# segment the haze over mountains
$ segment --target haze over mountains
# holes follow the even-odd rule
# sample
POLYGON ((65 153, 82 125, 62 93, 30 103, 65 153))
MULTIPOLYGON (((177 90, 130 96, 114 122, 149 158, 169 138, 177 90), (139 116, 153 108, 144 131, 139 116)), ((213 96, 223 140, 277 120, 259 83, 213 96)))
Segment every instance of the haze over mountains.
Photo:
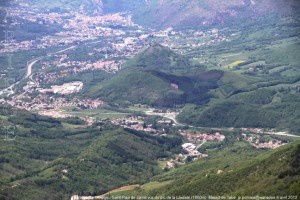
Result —
POLYGON ((276 200, 282 200, 287 197, 294 199, 300 195, 300 108, 300 3, 296 0, 73 0, 26 0, 0 1, 0 199, 11 200, 69 199, 73 200, 127 197, 138 200, 142 196, 157 199, 178 198, 199 196, 204 199, 217 200, 220 195, 226 196, 227 200, 237 200, 240 195, 255 199, 259 196, 278 196, 276 200))
POLYGON ((43 1, 43 3, 36 1, 24 2, 30 4, 34 7, 47 10, 58 10, 62 11, 67 10, 76 11, 80 10, 80 11, 92 14, 100 14, 120 12, 128 12, 132 14, 133 18, 138 24, 156 28, 166 28, 171 26, 177 28, 198 28, 216 25, 225 25, 257 21, 261 18, 270 17, 278 17, 286 15, 293 15, 299 8, 299 2, 295 0, 284 1, 284 0, 275 1, 271 0, 228 0, 222 1, 212 0, 208 1, 200 0, 141 0, 143 1, 129 0, 125 1, 121 0, 76 0, 70 1, 56 0, 54 1, 43 1))

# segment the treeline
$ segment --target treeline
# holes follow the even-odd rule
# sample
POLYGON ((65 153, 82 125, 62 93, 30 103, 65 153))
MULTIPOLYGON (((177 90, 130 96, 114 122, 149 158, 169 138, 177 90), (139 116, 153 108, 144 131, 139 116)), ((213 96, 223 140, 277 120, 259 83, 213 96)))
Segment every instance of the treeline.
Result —
POLYGON ((214 127, 247 127, 270 128, 276 128, 286 130, 299 134, 299 128, 297 124, 299 124, 299 117, 300 115, 298 107, 300 106, 299 95, 295 94, 291 94, 286 92, 280 93, 270 90, 263 89, 247 93, 242 93, 229 99, 219 101, 215 103, 208 104, 207 106, 201 107, 194 105, 190 105, 185 107, 178 117, 180 121, 197 126, 214 127), (275 97, 276 101, 272 102, 275 97))
MULTIPOLYGON (((81 120, 77 118, 69 118, 62 120, 58 120, 29 113, 29 112, 12 109, 7 107, 7 110, 0 109, 0 116, 8 116, 0 119, 1 123, 9 124, 15 127, 14 132, 15 137, 13 141, 0 140, 0 171, 4 176, 0 176, 0 195, 8 196, 12 199, 69 199, 72 194, 87 195, 97 195, 117 187, 128 184, 147 182, 151 177, 162 172, 157 163, 158 158, 167 157, 180 151, 181 138, 174 136, 159 137, 136 131, 122 129, 107 122, 98 123, 94 126, 81 128, 65 128, 64 124, 82 124, 81 120), (9 187, 16 182, 23 182, 19 187, 9 187)), ((5 135, 5 130, 0 127, 0 135, 5 135)))

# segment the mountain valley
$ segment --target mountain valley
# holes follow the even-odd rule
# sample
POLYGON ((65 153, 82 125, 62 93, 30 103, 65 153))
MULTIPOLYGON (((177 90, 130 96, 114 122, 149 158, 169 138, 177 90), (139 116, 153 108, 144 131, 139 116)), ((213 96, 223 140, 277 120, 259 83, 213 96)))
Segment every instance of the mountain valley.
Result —
POLYGON ((223 1, 207 0, 127 0, 76 0, 72 1, 56 0, 0 1, 0 183, 0 199, 8 200, 13 199, 31 200, 48 199, 196 199, 225 200, 258 199, 297 199, 300 193, 299 149, 300 127, 300 73, 299 2, 295 0, 227 0, 223 1))

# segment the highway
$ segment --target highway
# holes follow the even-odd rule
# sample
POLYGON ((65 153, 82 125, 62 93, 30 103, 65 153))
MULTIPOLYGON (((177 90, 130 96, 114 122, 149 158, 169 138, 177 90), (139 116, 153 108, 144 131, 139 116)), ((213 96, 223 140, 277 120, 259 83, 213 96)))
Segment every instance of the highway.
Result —
POLYGON ((0 92, 0 96, 4 94, 7 94, 5 95, 9 96, 14 94, 13 88, 21 82, 21 80, 31 78, 33 72, 33 68, 35 64, 44 58, 48 56, 52 56, 53 55, 62 53, 67 51, 76 47, 74 44, 73 46, 66 48, 62 50, 57 51, 53 53, 50 53, 45 56, 40 57, 32 59, 33 60, 28 61, 26 68, 26 74, 23 79, 14 83, 6 88, 1 90, 0 92))

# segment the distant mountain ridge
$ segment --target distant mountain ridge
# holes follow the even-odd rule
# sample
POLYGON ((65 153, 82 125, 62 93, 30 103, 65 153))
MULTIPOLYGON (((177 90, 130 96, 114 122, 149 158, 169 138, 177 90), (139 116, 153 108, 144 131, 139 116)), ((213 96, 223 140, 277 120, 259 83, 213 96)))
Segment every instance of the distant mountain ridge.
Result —
POLYGON ((199 28, 212 25, 221 25, 233 23, 244 23, 249 20, 256 19, 270 15, 288 15, 294 12, 295 7, 299 6, 299 2, 292 0, 286 1, 278 0, 280 1, 268 0, 263 1, 259 0, 227 0, 223 1, 213 0, 191 0, 187 1, 177 0, 160 0, 158 1, 150 1, 142 12, 135 13, 135 18, 137 22, 144 23, 149 26, 158 27, 158 26, 165 27, 171 26, 179 28, 191 28, 195 27, 199 28))
POLYGON ((58 0, 47 0, 43 1, 37 0, 32 0, 28 3, 32 6, 42 9, 49 10, 53 10, 57 9, 63 11, 69 10, 74 11, 81 11, 90 14, 100 14, 120 12, 125 12, 131 14, 135 22, 145 26, 159 29, 169 27, 171 26, 175 28, 203 28, 209 26, 223 25, 245 23, 248 21, 255 20, 266 17, 274 17, 278 15, 291 15, 299 10, 299 2, 296 0, 276 0, 227 0, 223 1, 213 0, 132 0, 76 0, 72 1, 58 0))

